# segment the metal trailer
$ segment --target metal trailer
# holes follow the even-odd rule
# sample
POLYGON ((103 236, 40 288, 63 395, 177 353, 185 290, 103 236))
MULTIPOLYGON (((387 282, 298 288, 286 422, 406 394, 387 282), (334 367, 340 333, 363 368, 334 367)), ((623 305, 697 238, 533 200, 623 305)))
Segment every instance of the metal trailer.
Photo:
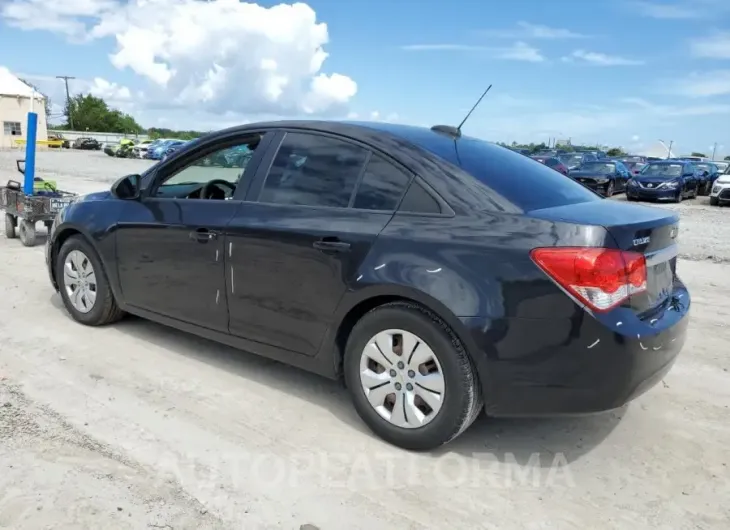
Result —
MULTIPOLYGON (((71 203, 78 195, 68 192, 58 190, 49 182, 44 190, 43 179, 36 177, 34 182, 42 184, 38 195, 25 195, 21 182, 9 180, 5 186, 0 186, 0 209, 5 211, 5 236, 10 239, 19 237, 24 246, 31 247, 35 245, 36 239, 36 225, 39 221, 43 223, 50 233, 56 215, 66 206, 71 203)), ((18 159, 17 164, 19 173, 24 174, 24 169, 20 166, 26 161, 18 159)))

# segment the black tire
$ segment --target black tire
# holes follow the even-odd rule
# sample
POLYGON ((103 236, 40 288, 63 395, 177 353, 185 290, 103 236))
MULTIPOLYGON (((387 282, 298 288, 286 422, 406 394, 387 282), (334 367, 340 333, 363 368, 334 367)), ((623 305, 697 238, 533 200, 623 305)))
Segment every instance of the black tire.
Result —
POLYGON ((674 197, 673 202, 677 203, 681 203, 684 199, 683 192, 680 188, 676 197, 674 197))
POLYGON ((4 217, 5 221, 4 225, 6 238, 13 239, 17 237, 16 231, 15 226, 16 228, 16 218, 12 214, 6 213, 4 217))
POLYGON ((714 206, 718 206, 719 204, 719 198, 717 197, 710 197, 710 205, 714 206))
POLYGON ((638 199, 634 197, 630 196, 627 193, 627 201, 635 202, 639 200, 638 199))
POLYGON ((35 223, 29 221, 24 219, 20 219, 18 225, 19 238, 20 238, 22 244, 27 247, 31 247, 35 246, 36 242, 36 232, 35 223))
POLYGON ((77 322, 91 326, 101 326, 116 322, 123 318, 125 314, 118 306, 111 290, 107 276, 101 261, 93 247, 83 236, 75 235, 65 241, 57 255, 53 264, 60 294, 66 309, 77 322), (96 279, 96 300, 93 308, 87 313, 83 313, 74 308, 68 297, 64 282, 64 262, 69 253, 74 250, 82 251, 92 264, 96 279))
POLYGON ((419 305, 407 302, 394 302, 374 308, 358 321, 349 337, 344 358, 344 376, 357 413, 373 432, 385 441, 407 450, 424 451, 436 448, 456 438, 472 424, 481 410, 483 405, 477 374, 472 362, 464 347, 448 325, 435 314, 419 305), (408 429, 393 425, 379 415, 368 401, 360 381, 360 360, 362 352, 370 339, 378 333, 388 329, 400 329, 414 333, 430 346, 442 368, 445 385, 445 394, 441 409, 431 421, 422 427, 408 429))
POLYGON ((615 189, 614 183, 615 182, 611 181, 607 184, 604 194, 606 198, 609 198, 613 196, 615 189))

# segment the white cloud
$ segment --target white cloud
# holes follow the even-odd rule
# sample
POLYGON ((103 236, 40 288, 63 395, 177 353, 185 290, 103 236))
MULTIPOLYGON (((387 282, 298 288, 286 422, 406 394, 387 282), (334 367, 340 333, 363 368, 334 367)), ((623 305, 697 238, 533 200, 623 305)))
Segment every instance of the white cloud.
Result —
POLYGON ((427 44, 419 44, 405 45, 400 48, 406 51, 420 52, 431 51, 464 52, 481 52, 497 59, 512 60, 532 62, 541 62, 545 60, 539 49, 533 47, 522 41, 517 41, 512 46, 504 47, 498 47, 451 43, 427 44))
POLYGON ((660 19, 689 19, 700 18, 705 15, 697 6, 685 5, 677 3, 638 1, 631 3, 631 7, 640 14, 648 17, 660 19))
POLYGON ((577 62, 590 64, 600 66, 631 66, 644 65, 643 61, 616 56, 582 50, 575 50, 568 56, 561 58, 565 62, 577 62))
POLYGON ((628 105, 633 105, 657 117, 686 117, 709 116, 721 114, 730 114, 730 104, 724 104, 720 103, 716 104, 694 105, 681 106, 656 104, 641 98, 632 97, 622 98, 621 102, 628 105))
POLYGON ((632 141, 634 142, 638 142, 640 139, 641 138, 637 135, 633 135, 631 138, 632 141))
POLYGON ((494 29, 481 31, 480 34, 491 37, 524 40, 537 39, 552 40, 588 38, 587 35, 581 34, 565 28, 555 28, 544 25, 534 24, 523 21, 516 23, 517 27, 512 29, 494 29))
POLYGON ((693 73, 675 82, 675 84, 667 89, 668 93, 694 98, 708 97, 730 95, 730 70, 717 70, 698 73, 693 73))
POLYGON ((145 93, 153 106, 183 107, 216 113, 230 112, 285 115, 300 114, 341 114, 357 91, 357 84, 346 75, 321 73, 322 67, 328 55, 323 48, 328 42, 327 25, 316 20, 316 14, 306 3, 280 4, 268 8, 235 0, 212 0, 208 2, 193 0, 65 0, 61 2, 47 2, 43 0, 15 0, 1 8, 0 14, 13 25, 29 29, 43 29, 89 40, 113 38, 117 48, 109 58, 117 69, 129 69, 148 82, 145 93))
POLYGON ((530 46, 524 42, 517 42, 510 47, 501 49, 502 50, 497 51, 497 57, 501 59, 534 62, 541 62, 545 60, 544 56, 540 52, 537 48, 530 46))
POLYGON ((408 51, 489 51, 490 47, 464 44, 452 43, 438 43, 436 44, 414 44, 401 46, 401 49, 408 51))
POLYGON ((690 42, 690 49, 693 55, 697 57, 720 59, 730 59, 730 32, 716 33, 707 37, 697 39, 690 42))

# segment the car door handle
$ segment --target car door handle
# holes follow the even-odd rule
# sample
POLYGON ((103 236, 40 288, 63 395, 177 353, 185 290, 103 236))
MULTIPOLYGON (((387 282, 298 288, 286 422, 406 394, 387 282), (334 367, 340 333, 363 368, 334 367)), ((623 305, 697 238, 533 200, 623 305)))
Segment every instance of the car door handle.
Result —
POLYGON ((203 243, 215 239, 219 236, 217 232, 202 228, 189 232, 189 236, 192 240, 203 243))
POLYGON ((314 242, 313 246, 315 249, 327 252, 345 252, 350 251, 351 245, 336 238, 324 238, 314 242))

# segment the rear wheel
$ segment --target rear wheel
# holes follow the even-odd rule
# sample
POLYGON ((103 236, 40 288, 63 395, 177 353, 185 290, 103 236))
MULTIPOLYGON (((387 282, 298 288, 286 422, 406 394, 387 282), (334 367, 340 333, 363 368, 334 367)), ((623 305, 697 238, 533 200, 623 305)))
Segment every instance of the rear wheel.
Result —
POLYGON ((125 314, 117 305, 101 262, 93 247, 81 236, 72 236, 63 244, 54 263, 56 278, 59 285, 59 290, 65 306, 73 318, 80 323, 92 326, 98 326, 108 324, 121 319, 125 314))
POLYGON ((345 379, 358 414, 374 433, 391 444, 410 450, 429 450, 442 445, 457 437, 472 424, 483 406, 475 369, 465 349, 448 325, 433 313, 413 303, 396 302, 381 306, 367 313, 355 326, 348 340, 344 362, 345 379))
POLYGON ((16 238, 16 229, 15 231, 16 223, 16 218, 12 214, 6 213, 5 215, 4 222, 5 234, 6 238, 11 239, 16 238))

